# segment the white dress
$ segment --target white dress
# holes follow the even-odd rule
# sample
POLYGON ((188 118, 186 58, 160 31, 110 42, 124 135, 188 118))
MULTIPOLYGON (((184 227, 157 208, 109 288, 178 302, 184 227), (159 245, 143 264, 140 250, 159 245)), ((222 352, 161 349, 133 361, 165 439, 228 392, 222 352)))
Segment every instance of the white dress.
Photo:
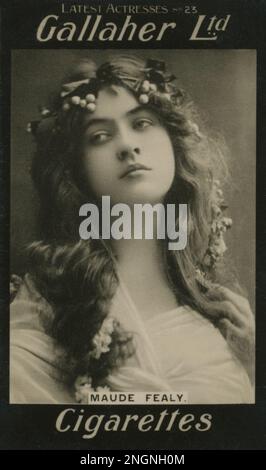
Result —
POLYGON ((124 284, 121 283, 113 304, 112 312, 127 331, 133 331, 136 345, 136 354, 130 364, 120 368, 118 372, 109 377, 108 382, 112 389, 123 391, 178 391, 187 392, 189 404, 254 403, 254 393, 247 374, 243 367, 238 360, 232 353, 221 333, 206 319, 201 315, 187 306, 178 307, 170 311, 155 315, 150 319, 143 321, 124 284))
MULTIPOLYGON (((189 404, 209 404, 254 403, 254 393, 247 374, 241 364, 233 355, 222 335, 211 323, 189 307, 178 307, 173 310, 156 315, 148 320, 144 321, 135 306, 124 284, 120 283, 113 301, 110 314, 117 319, 126 330, 133 333, 136 349, 135 355, 127 360, 126 364, 110 375, 107 380, 112 391, 135 392, 141 391, 158 392, 182 391, 187 393, 189 404)), ((75 403, 74 396, 70 394, 63 380, 64 372, 58 366, 58 357, 64 353, 44 331, 39 318, 49 314, 49 305, 34 292, 26 280, 11 306, 10 335, 10 403, 75 403)))

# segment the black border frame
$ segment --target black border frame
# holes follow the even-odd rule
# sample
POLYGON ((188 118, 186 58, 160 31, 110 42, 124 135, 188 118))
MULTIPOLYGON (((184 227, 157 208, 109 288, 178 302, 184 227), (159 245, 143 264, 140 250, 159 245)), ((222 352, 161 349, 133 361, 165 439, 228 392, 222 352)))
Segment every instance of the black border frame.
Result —
MULTIPOLYGON (((8 312, 9 286, 9 192, 10 167, 9 163, 10 147, 10 88, 11 50, 33 48, 66 48, 65 43, 60 44, 53 42, 39 44, 35 38, 36 26, 45 15, 57 11, 60 0, 3 0, 1 4, 2 27, 1 36, 1 111, 0 184, 0 306, 2 319, 0 324, 1 382, 0 419, 1 423, 0 442, 0 449, 80 449, 89 450, 131 449, 266 449, 266 319, 265 310, 266 254, 264 237, 266 233, 264 210, 266 166, 265 158, 266 138, 264 130, 266 126, 266 103, 263 99, 266 87, 266 36, 264 31, 266 23, 266 0, 197 0, 189 2, 169 0, 160 2, 153 0, 148 3, 172 6, 196 5, 201 14, 224 15, 228 13, 232 14, 232 22, 228 32, 214 42, 190 42, 189 36, 192 31, 191 20, 183 15, 179 16, 180 27, 174 35, 158 44, 144 43, 133 41, 129 44, 107 44, 111 48, 151 48, 174 49, 178 48, 251 49, 257 49, 257 182, 256 299, 256 336, 257 340, 256 355, 256 405, 190 405, 186 407, 188 412, 198 416, 203 413, 209 413, 213 416, 211 430, 201 433, 195 430, 185 433, 175 430, 143 433, 136 431, 100 433, 92 440, 83 439, 80 432, 60 433, 55 430, 55 422, 58 415, 67 406, 47 405, 9 405, 9 377, 8 360, 9 316, 8 312)), ((118 413, 123 416, 129 413, 146 414, 151 413, 157 416, 166 406, 123 406, 124 407, 106 406, 94 407, 92 413, 111 415, 118 413)), ((88 48, 86 43, 69 43, 67 47, 75 49, 88 48)), ((106 45, 97 41, 89 46, 94 49, 100 49, 106 45)), ((79 2, 75 0, 70 3, 97 4, 104 0, 79 2)), ((119 4, 142 4, 125 0, 119 4)), ((175 411, 177 406, 167 406, 169 412, 175 411)), ((80 406, 73 407, 78 410, 84 409, 80 406)))

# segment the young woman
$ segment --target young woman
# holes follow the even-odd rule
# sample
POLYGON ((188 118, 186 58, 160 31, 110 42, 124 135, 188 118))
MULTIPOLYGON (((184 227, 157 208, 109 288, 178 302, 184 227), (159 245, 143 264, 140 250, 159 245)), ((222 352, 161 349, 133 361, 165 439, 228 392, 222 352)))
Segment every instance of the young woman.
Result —
POLYGON ((105 387, 112 391, 187 391, 188 403, 249 403, 254 401, 252 387, 254 360, 254 321, 248 302, 239 294, 221 260, 224 249, 223 234, 232 222, 223 213, 225 207, 220 186, 226 174, 222 152, 200 127, 193 105, 182 90, 175 85, 175 77, 167 73, 163 62, 151 60, 144 62, 133 57, 117 57, 97 68, 89 61, 82 61, 71 76, 66 80, 50 109, 43 109, 40 121, 31 123, 30 129, 36 138, 37 149, 32 168, 32 176, 40 198, 40 240, 29 247, 29 265, 24 279, 18 287, 11 309, 11 403, 61 403, 86 402, 87 392, 105 387), (110 196, 111 207, 120 202, 133 209, 135 204, 187 204, 188 212, 187 244, 183 250, 169 250, 168 239, 105 238, 80 240, 80 206, 93 202, 101 211, 101 197, 110 196))

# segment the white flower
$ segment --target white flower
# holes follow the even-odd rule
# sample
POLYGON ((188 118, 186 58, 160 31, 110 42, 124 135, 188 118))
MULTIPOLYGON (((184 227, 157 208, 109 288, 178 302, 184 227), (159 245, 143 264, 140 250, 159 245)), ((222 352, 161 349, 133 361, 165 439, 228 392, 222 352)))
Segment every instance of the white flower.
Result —
POLYGON ((89 393, 96 391, 100 393, 108 392, 110 389, 106 386, 102 387, 100 386, 95 389, 92 387, 91 382, 91 377, 90 377, 86 374, 84 375, 79 375, 76 379, 74 384, 75 392, 75 398, 78 403, 87 404, 88 404, 89 400, 89 393))
POLYGON ((110 388, 107 386, 105 386, 103 387, 100 386, 96 388, 96 391, 100 393, 105 393, 110 391, 110 388))
POLYGON ((222 212, 218 204, 214 203, 212 205, 212 210, 215 217, 219 217, 220 216, 222 212))
POLYGON ((102 329, 107 333, 112 334, 112 333, 114 330, 114 319, 111 317, 107 317, 104 321, 101 329, 102 329))
POLYGON ((85 384, 79 388, 75 393, 75 398, 77 402, 86 404, 87 402, 88 404, 88 399, 89 393, 93 391, 93 389, 90 384, 85 384))
POLYGON ((107 317, 104 321, 99 331, 94 337, 92 341, 94 348, 91 352, 91 357, 93 357, 97 359, 99 359, 102 353, 107 353, 110 349, 110 345, 112 341, 112 337, 111 336, 114 330, 114 319, 111 317, 107 317))
POLYGON ((215 242, 213 246, 214 250, 216 255, 219 256, 223 255, 227 248, 225 244, 224 240, 222 236, 220 236, 215 242))
POLYGON ((222 219, 224 224, 226 228, 230 228, 232 226, 232 222, 233 223, 231 218, 229 217, 223 217, 223 219, 222 219))
POLYGON ((86 374, 82 375, 79 375, 76 379, 74 385, 74 386, 76 390, 80 390, 83 387, 89 385, 87 384, 91 385, 91 378, 86 374))
POLYGON ((86 374, 84 375, 79 375, 76 379, 74 384, 75 392, 75 398, 78 403, 84 403, 84 404, 88 403, 88 396, 89 392, 93 391, 93 389, 91 385, 91 378, 86 374))

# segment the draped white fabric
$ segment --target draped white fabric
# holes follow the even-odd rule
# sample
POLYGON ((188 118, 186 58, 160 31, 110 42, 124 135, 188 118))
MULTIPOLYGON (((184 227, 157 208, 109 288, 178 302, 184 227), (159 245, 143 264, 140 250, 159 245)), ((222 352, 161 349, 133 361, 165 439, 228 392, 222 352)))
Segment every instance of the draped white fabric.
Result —
POLYGON ((177 391, 188 392, 188 403, 249 403, 254 402, 253 391, 246 373, 239 361, 233 356, 226 342, 218 330, 206 319, 188 307, 179 307, 173 310, 155 316, 144 322, 131 299, 125 286, 121 283, 112 308, 113 313, 119 320, 125 329, 135 333, 136 353, 130 364, 120 368, 108 381, 112 389, 124 391, 177 391))
MULTIPOLYGON (((119 320, 125 329, 132 332, 136 346, 136 353, 117 371, 108 377, 108 384, 112 390, 125 392, 150 391, 159 392, 176 391, 188 392, 188 403, 218 403, 254 403, 254 394, 247 375, 242 366, 232 354, 226 342, 216 328, 199 314, 188 307, 181 307, 155 316, 150 319, 143 321, 132 300, 125 285, 121 282, 114 299, 110 313, 119 320)), ((64 384, 64 372, 59 367, 59 356, 64 353, 45 332, 41 326, 40 316, 43 320, 51 315, 50 306, 34 292, 27 281, 11 305, 10 354, 10 403, 71 403, 75 402, 64 384)))

